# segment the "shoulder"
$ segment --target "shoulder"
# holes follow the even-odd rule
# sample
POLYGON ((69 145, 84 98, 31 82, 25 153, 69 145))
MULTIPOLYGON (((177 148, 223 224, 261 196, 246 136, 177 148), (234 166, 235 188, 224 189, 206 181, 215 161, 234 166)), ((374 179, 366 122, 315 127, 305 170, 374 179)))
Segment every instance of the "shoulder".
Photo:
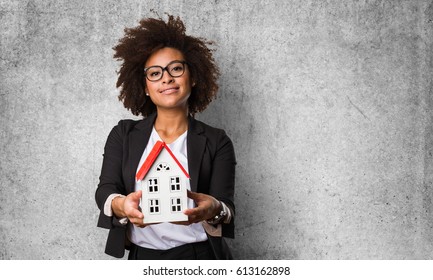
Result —
POLYGON ((222 139, 223 138, 228 138, 228 137, 224 129, 219 128, 211 126, 201 121, 195 119, 191 119, 192 128, 193 132, 194 132, 198 134, 202 134, 207 138, 210 140, 215 140, 217 141, 222 139))
POLYGON ((117 125, 113 128, 113 131, 115 131, 120 135, 127 135, 132 131, 135 129, 145 130, 150 128, 151 129, 155 119, 155 116, 152 115, 148 117, 140 120, 124 119, 120 120, 117 125))
POLYGON ((206 139, 207 144, 206 144, 210 151, 213 151, 213 153, 217 153, 218 151, 225 150, 234 155, 234 149, 233 144, 230 138, 226 133, 224 129, 219 128, 208 125, 201 121, 194 119, 191 120, 193 133, 199 134, 200 136, 204 136, 206 139))
POLYGON ((109 138, 124 138, 127 134, 128 136, 129 132, 141 121, 132 120, 128 119, 123 119, 125 120, 120 120, 117 125, 114 126, 111 130, 110 135, 109 133, 109 138))
POLYGON ((113 129, 115 129, 122 134, 126 134, 130 131, 139 123, 143 121, 144 120, 121 119, 118 123, 113 129))
POLYGON ((147 119, 139 120, 126 119, 122 119, 112 128, 108 136, 107 142, 108 140, 108 142, 120 144, 127 140, 129 136, 136 128, 138 129, 141 127, 145 126, 145 125, 148 121, 147 119))

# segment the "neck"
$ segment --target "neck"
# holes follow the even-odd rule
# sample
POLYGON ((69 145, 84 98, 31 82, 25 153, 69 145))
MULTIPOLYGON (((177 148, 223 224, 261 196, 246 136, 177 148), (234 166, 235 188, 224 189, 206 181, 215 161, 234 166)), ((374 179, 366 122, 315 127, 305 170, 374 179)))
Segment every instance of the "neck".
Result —
POLYGON ((183 111, 173 110, 163 110, 157 109, 157 117, 154 126, 156 130, 160 136, 165 142, 170 143, 183 133, 188 129, 188 115, 187 111, 181 110, 183 111))

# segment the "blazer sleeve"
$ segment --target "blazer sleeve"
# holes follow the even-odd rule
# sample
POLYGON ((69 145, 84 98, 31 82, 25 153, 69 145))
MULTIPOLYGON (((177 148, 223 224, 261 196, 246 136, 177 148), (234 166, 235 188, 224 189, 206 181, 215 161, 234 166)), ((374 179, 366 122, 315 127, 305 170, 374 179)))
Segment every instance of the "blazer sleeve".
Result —
POLYGON ((235 171, 236 161, 233 143, 223 130, 219 130, 217 136, 216 148, 212 164, 212 169, 209 187, 209 194, 226 204, 232 211, 232 218, 229 224, 222 224, 222 235, 230 238, 234 238, 234 231, 235 209, 234 199, 235 183, 235 171))
POLYGON ((104 149, 103 160, 101 172, 99 179, 99 183, 95 195, 95 199, 100 212, 98 222, 98 227, 110 229, 117 226, 122 227, 123 225, 119 223, 119 220, 113 215, 112 217, 104 215, 104 205, 108 197, 114 193, 126 195, 126 191, 122 176, 123 143, 125 135, 121 120, 118 125, 113 128, 109 134, 104 149))

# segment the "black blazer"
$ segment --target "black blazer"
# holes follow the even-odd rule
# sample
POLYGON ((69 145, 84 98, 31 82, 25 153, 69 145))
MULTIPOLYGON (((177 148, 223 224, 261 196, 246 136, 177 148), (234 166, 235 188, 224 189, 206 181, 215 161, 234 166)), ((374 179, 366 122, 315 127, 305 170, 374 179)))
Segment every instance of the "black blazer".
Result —
MULTIPOLYGON (((125 225, 121 225, 116 217, 109 217, 104 214, 104 204, 110 194, 117 193, 126 195, 134 191, 135 181, 135 175, 140 159, 149 140, 156 117, 156 113, 140 121, 128 120, 122 120, 110 131, 104 150, 103 161, 99 184, 95 194, 96 202, 100 210, 98 227, 110 229, 106 245, 105 253, 115 257, 123 258, 125 248, 129 249, 125 225)), ((234 238, 234 188, 236 159, 232 142, 223 130, 211 127, 189 116, 189 125, 187 135, 187 147, 189 174, 191 178, 191 191, 208 194, 223 202, 232 209, 233 217, 230 224, 222 224, 222 237, 234 238)), ((218 259, 224 259, 231 258, 231 254, 223 238, 216 238, 208 235, 209 241, 218 259)))

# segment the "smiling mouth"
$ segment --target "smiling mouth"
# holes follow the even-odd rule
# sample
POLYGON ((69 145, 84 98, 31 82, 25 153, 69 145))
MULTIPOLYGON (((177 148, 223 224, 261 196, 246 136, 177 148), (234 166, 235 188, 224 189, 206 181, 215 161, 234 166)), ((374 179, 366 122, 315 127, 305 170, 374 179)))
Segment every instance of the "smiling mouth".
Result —
POLYGON ((178 91, 180 89, 177 87, 171 87, 173 88, 168 88, 160 91, 161 94, 170 94, 178 91))

